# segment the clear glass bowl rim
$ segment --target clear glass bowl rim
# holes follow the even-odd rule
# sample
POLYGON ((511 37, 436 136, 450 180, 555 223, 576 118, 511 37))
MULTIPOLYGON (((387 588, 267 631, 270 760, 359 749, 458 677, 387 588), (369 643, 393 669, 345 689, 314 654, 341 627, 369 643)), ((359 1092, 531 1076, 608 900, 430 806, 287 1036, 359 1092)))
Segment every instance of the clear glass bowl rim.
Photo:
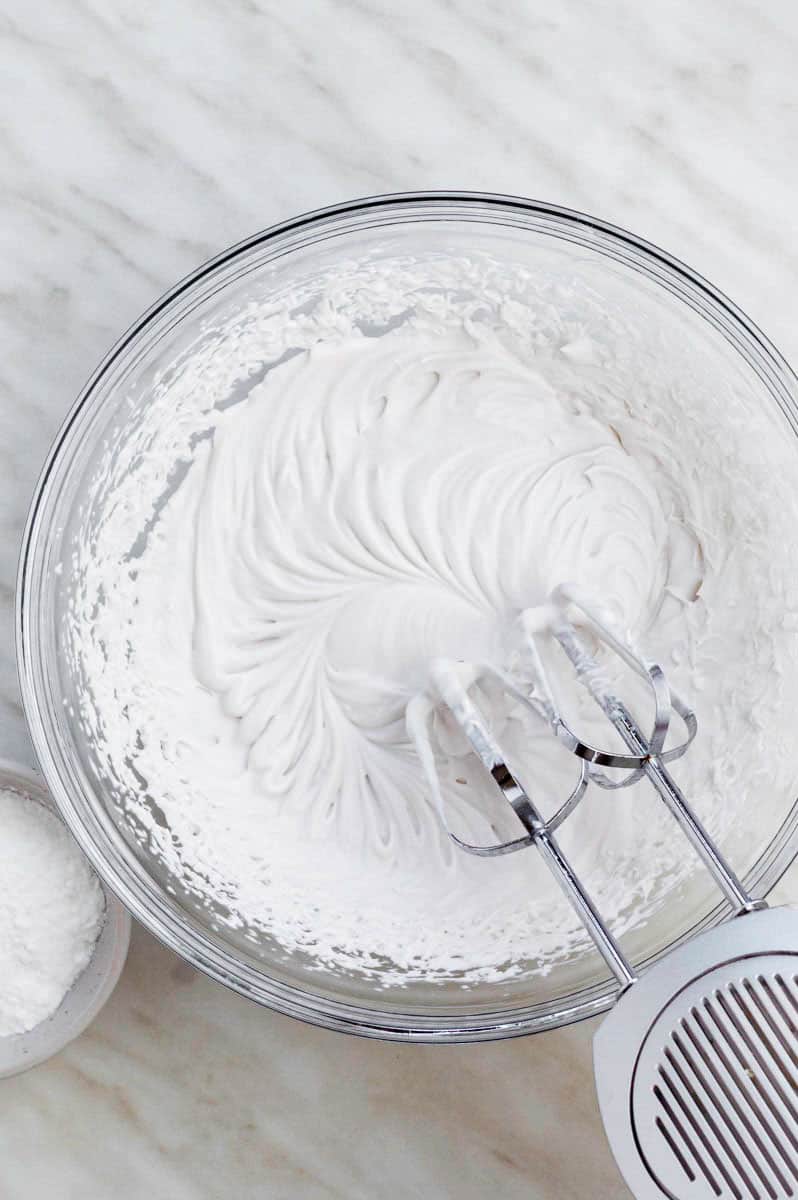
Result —
MULTIPOLYGON (((68 470, 79 427, 99 402, 98 389, 114 366, 145 331, 196 293, 200 285, 245 262, 250 253, 265 248, 285 253, 316 240, 363 228, 439 220, 457 220, 518 226, 583 245, 638 271, 686 304, 724 336, 760 378, 798 435, 798 380, 781 354, 733 302, 679 260, 625 230, 581 212, 520 197, 469 191, 388 193, 310 211, 261 231, 207 261, 169 290, 137 320, 107 353, 69 410, 42 469, 30 507, 19 561, 16 596, 16 638, 18 670, 23 704, 33 744, 47 785, 64 819, 104 883, 152 934, 198 969, 240 993, 282 1013, 329 1029, 389 1040, 440 1043, 502 1039, 554 1028, 604 1012, 616 999, 613 980, 543 1004, 478 1013, 413 1011, 406 1014, 355 1005, 287 984, 258 971, 190 923, 115 860, 80 793, 70 785, 59 762, 62 753, 58 731, 46 707, 47 677, 37 621, 44 564, 50 530, 58 527, 58 507, 53 501, 68 470)), ((765 896, 798 855, 798 801, 744 880, 754 895, 765 896)), ((679 936, 651 961, 729 914, 721 901, 699 923, 679 936)))

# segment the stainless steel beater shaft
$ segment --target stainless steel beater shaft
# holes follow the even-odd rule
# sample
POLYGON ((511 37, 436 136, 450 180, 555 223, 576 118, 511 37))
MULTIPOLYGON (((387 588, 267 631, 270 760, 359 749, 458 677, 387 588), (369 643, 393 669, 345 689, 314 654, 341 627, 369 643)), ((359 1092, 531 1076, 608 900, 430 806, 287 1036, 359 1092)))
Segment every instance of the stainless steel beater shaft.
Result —
POLYGON ((556 629, 554 635, 594 698, 629 750, 641 759, 640 770, 651 783, 710 872, 721 890, 737 914, 759 910, 768 907, 766 901, 752 898, 709 836, 667 768, 658 755, 652 754, 648 741, 626 706, 615 695, 609 696, 591 685, 591 674, 585 665, 596 667, 573 627, 563 621, 556 629))
POLYGON ((493 846, 479 847, 464 842, 447 828, 450 837, 462 850, 484 857, 506 854, 535 845, 586 929, 623 991, 636 981, 637 975, 603 920, 555 837, 553 830, 573 808, 584 789, 576 788, 570 800, 548 822, 541 814, 526 790, 513 774, 483 715, 454 674, 445 668, 433 668, 432 675, 441 698, 454 717, 478 758, 490 774, 526 831, 527 836, 493 846))
POLYGON ((512 805, 517 816, 531 836, 532 840, 580 919, 623 991, 637 980, 637 975, 607 927, 555 837, 525 791, 520 787, 504 761, 500 759, 491 769, 491 774, 512 805), (511 798, 511 794, 518 794, 515 801, 511 798))

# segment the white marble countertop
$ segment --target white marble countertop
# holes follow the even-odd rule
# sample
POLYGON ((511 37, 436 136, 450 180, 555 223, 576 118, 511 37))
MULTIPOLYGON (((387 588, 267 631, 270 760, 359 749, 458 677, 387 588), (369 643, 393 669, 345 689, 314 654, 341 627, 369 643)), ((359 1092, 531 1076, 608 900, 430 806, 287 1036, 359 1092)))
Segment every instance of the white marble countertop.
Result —
MULTIPOLYGON (((605 0, 402 0, 138 0, 0 0, 0 208, 0 754, 31 761, 16 683, 13 648, 13 579, 25 511, 45 451, 75 393, 111 342, 163 289, 206 257, 273 221, 322 204, 382 191, 461 187, 523 194, 590 211, 650 238, 689 262, 738 301, 794 362, 798 361, 798 99, 798 10, 792 0, 605 0)), ((592 1092, 588 1026, 504 1044, 438 1049, 368 1043, 312 1029, 256 1008, 195 973, 138 930, 121 985, 93 1028, 51 1063, 0 1085, 0 1192, 5 1200, 140 1200, 213 1200, 217 1197, 322 1198, 609 1198, 626 1196, 603 1141, 592 1092)), ((786 888, 798 898, 798 874, 786 888)))

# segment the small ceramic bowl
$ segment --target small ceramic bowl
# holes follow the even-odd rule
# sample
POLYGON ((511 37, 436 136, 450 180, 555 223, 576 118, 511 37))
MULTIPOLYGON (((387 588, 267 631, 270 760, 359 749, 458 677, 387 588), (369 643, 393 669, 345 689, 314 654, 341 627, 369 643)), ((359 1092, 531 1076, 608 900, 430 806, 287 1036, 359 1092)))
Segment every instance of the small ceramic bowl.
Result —
MULTIPOLYGON (((105 917, 91 960, 67 993, 54 1013, 31 1030, 21 1034, 0 1037, 0 1078, 11 1076, 35 1066, 56 1054, 83 1031, 95 1017, 111 994, 118 980, 127 955, 131 923, 129 913, 104 886, 105 917)), ((57 810, 38 774, 21 765, 0 759, 0 789, 17 792, 44 805, 58 817, 57 810)))

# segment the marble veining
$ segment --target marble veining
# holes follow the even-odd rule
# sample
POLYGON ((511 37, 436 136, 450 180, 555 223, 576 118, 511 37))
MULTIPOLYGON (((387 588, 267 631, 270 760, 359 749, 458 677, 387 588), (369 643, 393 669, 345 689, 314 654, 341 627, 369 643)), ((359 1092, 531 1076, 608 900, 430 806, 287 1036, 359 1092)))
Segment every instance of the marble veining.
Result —
MULTIPOLYGON (((80 386, 113 340, 161 291, 208 256, 259 228, 308 208, 380 191, 460 187, 520 193, 590 211, 662 244, 725 289, 794 361, 798 361, 798 102, 794 88, 798 10, 789 0, 675 0, 542 3, 538 0, 317 0, 289 5, 272 0, 144 0, 133 6, 114 0, 0 0, 0 247, 0 754, 32 761, 15 681, 12 588, 29 497, 49 443, 80 386)), ((53 1062, 0 1086, 2 1198, 207 1200, 221 1196, 358 1197, 621 1197, 626 1194, 603 1143, 590 1077, 589 1026, 501 1045, 431 1049, 361 1042, 311 1029, 257 1009, 197 975, 139 931, 120 988, 92 1029, 53 1062)), ((798 898, 795 873, 782 893, 798 898)))

